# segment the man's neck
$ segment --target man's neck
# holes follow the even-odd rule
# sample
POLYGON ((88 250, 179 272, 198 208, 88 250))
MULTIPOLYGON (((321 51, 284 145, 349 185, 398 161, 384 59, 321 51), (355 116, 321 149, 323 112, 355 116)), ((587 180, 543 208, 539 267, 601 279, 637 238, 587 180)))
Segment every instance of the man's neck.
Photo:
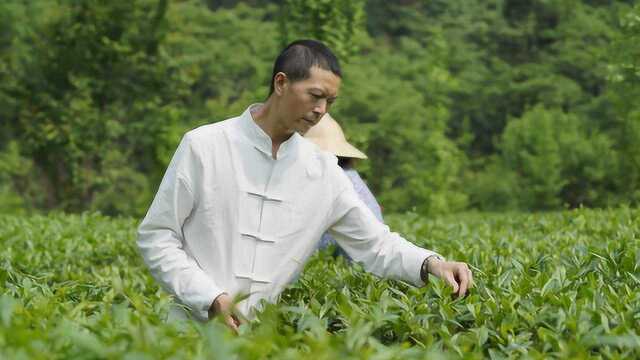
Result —
POLYGON ((290 138, 292 134, 282 127, 281 122, 277 115, 277 106, 270 97, 265 103, 250 113, 257 125, 271 138, 272 144, 272 157, 276 159, 278 150, 281 144, 290 138))

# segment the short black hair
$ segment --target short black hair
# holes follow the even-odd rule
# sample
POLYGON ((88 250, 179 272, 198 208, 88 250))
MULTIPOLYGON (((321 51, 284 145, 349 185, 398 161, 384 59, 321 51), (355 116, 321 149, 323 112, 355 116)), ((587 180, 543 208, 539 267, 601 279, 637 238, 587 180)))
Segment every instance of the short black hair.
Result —
POLYGON ((314 65, 326 70, 330 71, 341 79, 342 75, 338 59, 328 47, 320 41, 304 39, 302 40, 297 40, 289 44, 279 55, 275 61, 272 74, 269 95, 274 92, 274 81, 275 75, 279 72, 284 72, 291 81, 297 81, 306 79, 310 77, 310 70, 314 65))

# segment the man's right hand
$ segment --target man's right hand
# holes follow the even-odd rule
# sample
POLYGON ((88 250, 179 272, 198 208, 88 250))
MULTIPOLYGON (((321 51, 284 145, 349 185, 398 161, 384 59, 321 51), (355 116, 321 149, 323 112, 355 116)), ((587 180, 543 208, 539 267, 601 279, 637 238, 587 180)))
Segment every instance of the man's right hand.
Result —
POLYGON ((238 328, 242 323, 240 319, 234 312, 234 305, 232 300, 230 296, 226 293, 222 293, 214 300, 209 309, 209 320, 217 316, 221 316, 225 324, 236 333, 238 332, 238 328))
POLYGON ((473 278, 472 273, 467 264, 462 262, 444 261, 438 259, 434 257, 430 258, 427 258, 427 267, 429 273, 447 282, 453 289, 454 294, 459 298, 464 297, 467 293, 468 289, 473 286, 473 278))

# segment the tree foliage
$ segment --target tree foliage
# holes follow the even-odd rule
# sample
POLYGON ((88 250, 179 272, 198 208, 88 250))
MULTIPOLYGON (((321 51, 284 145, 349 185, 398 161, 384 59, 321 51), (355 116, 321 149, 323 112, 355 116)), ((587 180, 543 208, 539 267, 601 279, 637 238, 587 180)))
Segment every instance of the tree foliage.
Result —
POLYGON ((309 38, 315 39, 325 42, 336 54, 340 59, 345 60, 359 51, 365 36, 363 25, 365 17, 364 8, 365 0, 284 0, 284 5, 281 9, 279 24, 283 47, 294 39, 309 38))
POLYGON ((370 159, 357 164, 387 211, 415 209, 424 214, 448 213, 464 209, 550 209, 566 206, 605 206, 640 202, 640 134, 639 7, 628 1, 415 0, 392 2, 378 0, 186 1, 137 0, 124 3, 95 0, 49 2, 8 0, 0 3, 0 157, 3 161, 0 179, 0 198, 4 211, 38 209, 99 210, 109 214, 143 214, 181 135, 189 128, 235 116, 252 103, 263 101, 267 97, 272 62, 284 44, 298 37, 323 39, 340 55, 344 69, 343 88, 331 114, 343 125, 350 140, 369 154, 370 159))

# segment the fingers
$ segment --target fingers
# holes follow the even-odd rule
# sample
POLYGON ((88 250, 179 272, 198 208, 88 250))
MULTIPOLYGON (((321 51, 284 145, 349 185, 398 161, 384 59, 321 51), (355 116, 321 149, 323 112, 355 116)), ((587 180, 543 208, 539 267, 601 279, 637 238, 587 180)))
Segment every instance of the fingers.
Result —
POLYGON ((452 272, 450 271, 449 271, 444 274, 444 278, 447 283, 453 288, 453 292, 457 294, 459 290, 459 286, 452 272))
POLYGON ((245 323, 245 322, 242 317, 237 314, 234 312, 232 315, 232 317, 237 326, 239 326, 245 323))
POLYGON ((238 332, 239 322, 235 319, 233 315, 227 315, 224 317, 224 321, 227 326, 237 334, 238 332))
POLYGON ((209 318, 216 317, 219 319, 229 328, 237 335, 239 331, 239 327, 242 323, 239 318, 232 312, 235 310, 232 303, 226 294, 222 294, 217 298, 212 305, 212 309, 209 310, 209 318))
POLYGON ((466 293, 469 287, 470 283, 470 271, 465 267, 467 266, 461 266, 456 270, 458 270, 458 274, 459 284, 458 298, 459 298, 463 297, 466 293))
POLYGON ((239 327, 246 322, 243 320, 242 316, 237 313, 237 309, 233 309, 231 310, 227 310, 226 314, 224 316, 224 321, 227 326, 233 331, 237 334, 239 333, 239 327))
POLYGON ((452 287, 454 295, 460 298, 464 297, 473 285, 473 280, 472 273, 465 263, 447 262, 443 270, 442 278, 452 287))

